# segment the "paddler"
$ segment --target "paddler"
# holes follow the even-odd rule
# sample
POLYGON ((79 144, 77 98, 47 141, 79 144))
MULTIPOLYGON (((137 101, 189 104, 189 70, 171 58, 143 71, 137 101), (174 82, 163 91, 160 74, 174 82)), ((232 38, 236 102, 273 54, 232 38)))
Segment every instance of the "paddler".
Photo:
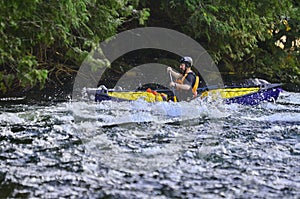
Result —
POLYGON ((177 80, 173 82, 171 77, 170 87, 174 87, 180 92, 175 94, 182 100, 186 100, 192 97, 196 97, 197 95, 197 90, 199 83, 199 77, 190 69, 193 65, 193 61, 191 57, 187 56, 183 57, 179 60, 180 64, 181 73, 180 73, 173 71, 171 67, 167 67, 167 72, 177 80))

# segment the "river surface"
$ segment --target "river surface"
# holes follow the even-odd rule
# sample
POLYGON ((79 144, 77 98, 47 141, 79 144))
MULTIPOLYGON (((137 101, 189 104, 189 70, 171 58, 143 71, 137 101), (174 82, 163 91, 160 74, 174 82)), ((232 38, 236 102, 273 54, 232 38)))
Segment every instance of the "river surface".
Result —
POLYGON ((300 198, 300 93, 292 93, 284 91, 276 103, 264 103, 257 106, 225 105, 221 102, 215 102, 195 100, 194 102, 164 103, 149 104, 141 101, 116 103, 112 102, 95 103, 91 102, 62 102, 24 103, 20 104, 1 101, 0 110, 0 198, 151 198, 300 198))

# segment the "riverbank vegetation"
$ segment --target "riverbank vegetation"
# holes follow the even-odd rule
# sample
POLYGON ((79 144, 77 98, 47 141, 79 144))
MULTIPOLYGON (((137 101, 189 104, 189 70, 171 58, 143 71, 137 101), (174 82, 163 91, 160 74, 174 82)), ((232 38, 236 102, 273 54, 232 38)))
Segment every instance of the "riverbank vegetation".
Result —
POLYGON ((95 48, 101 41, 122 31, 138 27, 155 26, 173 29, 190 36, 201 44, 212 56, 224 76, 230 75, 240 78, 258 77, 274 82, 284 82, 290 90, 297 90, 300 86, 300 60, 299 49, 300 27, 300 13, 298 1, 283 0, 279 1, 272 0, 263 2, 256 0, 251 1, 241 0, 226 1, 216 0, 212 1, 184 0, 155 1, 139 0, 114 0, 108 1, 98 0, 66 0, 62 1, 50 0, 7 1, 1 0, 0 5, 0 89, 2 94, 8 94, 37 86, 41 88, 50 83, 63 84, 65 80, 69 81, 76 73, 80 65, 91 49, 95 48))

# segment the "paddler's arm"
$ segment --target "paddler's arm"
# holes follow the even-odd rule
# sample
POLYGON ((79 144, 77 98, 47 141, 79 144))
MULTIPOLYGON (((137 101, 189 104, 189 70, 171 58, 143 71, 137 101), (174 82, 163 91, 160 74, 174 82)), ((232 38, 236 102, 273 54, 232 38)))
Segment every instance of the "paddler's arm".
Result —
POLYGON ((171 87, 175 87, 176 89, 189 90, 191 89, 191 86, 187 84, 181 84, 173 82, 171 82, 170 85, 171 87))
POLYGON ((171 67, 168 67, 167 70, 168 73, 171 73, 172 76, 176 78, 174 79, 178 79, 182 77, 182 75, 180 73, 173 71, 171 67))

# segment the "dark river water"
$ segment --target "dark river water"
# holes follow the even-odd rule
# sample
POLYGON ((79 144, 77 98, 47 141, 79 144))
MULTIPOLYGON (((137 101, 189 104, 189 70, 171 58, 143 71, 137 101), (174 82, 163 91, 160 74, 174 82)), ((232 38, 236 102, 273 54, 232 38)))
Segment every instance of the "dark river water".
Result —
POLYGON ((140 101, 117 103, 113 102, 95 103, 91 102, 29 103, 21 104, 1 102, 0 113, 0 198, 160 198, 300 198, 300 93, 283 92, 276 104, 266 103, 253 107, 234 104, 226 105, 220 102, 198 101, 187 103, 162 103, 151 104, 140 101))

